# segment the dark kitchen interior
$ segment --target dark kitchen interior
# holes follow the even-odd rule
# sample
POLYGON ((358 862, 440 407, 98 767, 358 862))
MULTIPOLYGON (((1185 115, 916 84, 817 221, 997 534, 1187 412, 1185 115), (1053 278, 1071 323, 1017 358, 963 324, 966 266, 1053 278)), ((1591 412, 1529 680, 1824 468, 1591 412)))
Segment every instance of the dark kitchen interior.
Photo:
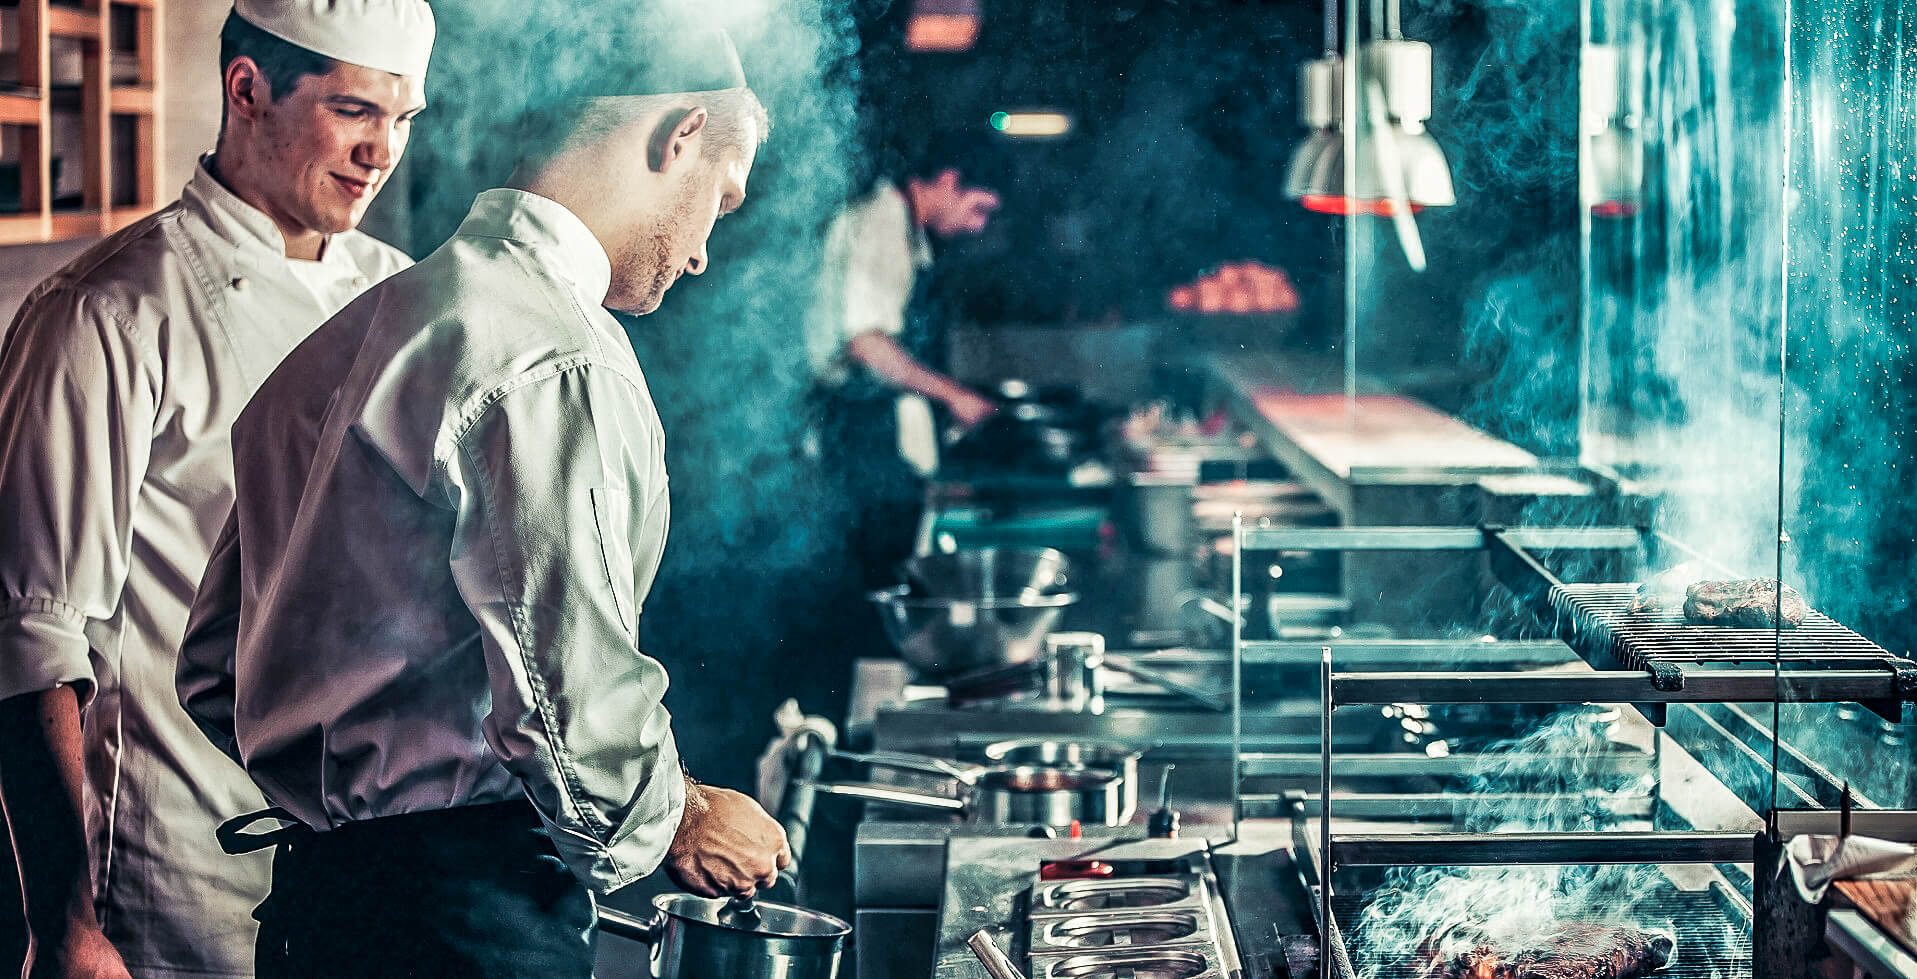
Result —
MULTIPOLYGON (((598 975, 975 979, 1779 979, 1917 976, 1917 587, 1917 0, 659 0, 726 26, 773 121, 742 210, 715 226, 706 273, 678 281, 657 313, 621 318, 664 422, 671 538, 639 624, 639 648, 665 665, 680 753, 691 776, 755 794, 786 830, 796 860, 747 925, 735 915, 703 959, 664 961, 646 948, 674 907, 663 874, 602 897, 598 975), (936 405, 937 463, 886 529, 899 546, 872 583, 856 482, 832 471, 809 340, 821 327, 835 220, 882 179, 902 187, 928 158, 1003 201, 979 235, 934 236, 909 319, 928 365, 990 399, 997 413, 973 427, 936 405), (822 940, 775 934, 783 912, 851 926, 822 940)), ((443 242, 511 160, 498 128, 554 24, 630 5, 613 0, 525 4, 441 2, 428 115, 367 227, 421 257, 443 242)))

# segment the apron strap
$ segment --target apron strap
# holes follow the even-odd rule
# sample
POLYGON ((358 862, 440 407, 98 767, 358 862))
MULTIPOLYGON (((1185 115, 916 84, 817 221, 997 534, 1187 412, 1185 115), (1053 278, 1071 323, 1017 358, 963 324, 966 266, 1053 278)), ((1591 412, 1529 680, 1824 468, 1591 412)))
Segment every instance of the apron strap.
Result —
POLYGON ((223 851, 230 856, 254 852, 274 846, 310 831, 289 812, 279 807, 269 808, 239 816, 223 822, 215 832, 223 851), (253 824, 268 818, 289 824, 267 832, 259 833, 247 833, 241 832, 253 824))

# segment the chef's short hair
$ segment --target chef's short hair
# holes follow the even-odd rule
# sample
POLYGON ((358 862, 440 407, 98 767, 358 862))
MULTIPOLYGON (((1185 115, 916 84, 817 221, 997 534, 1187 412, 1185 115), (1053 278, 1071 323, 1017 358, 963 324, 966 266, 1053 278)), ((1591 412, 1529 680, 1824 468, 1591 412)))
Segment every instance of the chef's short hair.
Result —
POLYGON ((932 181, 948 170, 958 171, 962 184, 1001 191, 1011 180, 1011 166, 1005 150, 998 144, 999 134, 978 130, 940 130, 909 141, 895 160, 894 174, 898 177, 932 181))
POLYGON ((325 75, 334 70, 338 62, 331 58, 282 39, 263 30, 234 13, 230 13, 220 32, 220 62, 222 77, 236 58, 244 56, 253 61, 267 79, 271 100, 280 101, 296 88, 301 78, 310 75, 325 75))
POLYGON ((536 162, 552 158, 569 146, 603 136, 635 118, 668 110, 688 110, 698 105, 708 111, 704 137, 708 146, 721 150, 745 148, 749 122, 759 145, 768 138, 770 125, 766 109, 749 87, 705 92, 567 100, 525 111, 513 129, 521 160, 536 162))

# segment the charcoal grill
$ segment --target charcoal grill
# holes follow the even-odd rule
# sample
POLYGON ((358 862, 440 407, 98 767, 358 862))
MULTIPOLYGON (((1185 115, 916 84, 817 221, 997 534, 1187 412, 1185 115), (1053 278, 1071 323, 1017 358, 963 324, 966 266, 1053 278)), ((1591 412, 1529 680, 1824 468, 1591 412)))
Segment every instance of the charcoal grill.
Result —
MULTIPOLYGON (((1645 926, 1660 927, 1667 921, 1676 931, 1677 953, 1672 964, 1654 974, 1659 979, 1748 979, 1752 974, 1752 947, 1750 918, 1735 901, 1716 890, 1688 892, 1665 886, 1644 897, 1641 906, 1646 909, 1645 926)), ((1347 950, 1356 974, 1374 979, 1421 979, 1423 964, 1402 955, 1403 950, 1356 948, 1347 950)), ((1360 919, 1367 899, 1361 895, 1346 895, 1332 900, 1337 918, 1353 930, 1360 919)))
MULTIPOLYGON (((1558 614, 1559 629, 1565 640, 1598 668, 1640 669, 1650 673, 1656 685, 1669 690, 1683 687, 1685 665, 1720 663, 1781 663, 1796 668, 1881 670, 1899 695, 1906 696, 1917 689, 1917 664, 1894 656, 1882 647, 1814 609, 1797 628, 1779 630, 1690 625, 1676 608, 1633 612, 1638 589, 1632 584, 1583 584, 1556 582, 1549 589, 1549 604, 1558 614)), ((1893 723, 1902 719, 1902 698, 1874 698, 1862 704, 1893 723)))

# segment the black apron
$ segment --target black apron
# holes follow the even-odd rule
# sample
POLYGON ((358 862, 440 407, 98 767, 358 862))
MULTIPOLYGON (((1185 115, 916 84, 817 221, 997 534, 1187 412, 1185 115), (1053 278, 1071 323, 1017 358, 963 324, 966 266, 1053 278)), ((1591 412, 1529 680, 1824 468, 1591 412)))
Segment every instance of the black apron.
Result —
MULTIPOLYGON (((817 387, 813 393, 822 459, 828 486, 838 495, 846 520, 843 530, 862 588, 875 588, 897 582, 894 568, 911 553, 923 507, 925 481, 899 452, 898 400, 904 392, 879 380, 861 364, 853 363, 843 385, 817 387)), ((910 355, 932 369, 944 370, 944 318, 931 268, 918 270, 898 343, 910 355)))
POLYGON ((275 846, 271 892, 254 914, 260 923, 255 964, 258 979, 336 979, 348 976, 486 977, 490 979, 592 979, 597 917, 590 894, 562 862, 530 802, 516 800, 350 822, 327 832, 315 832, 277 808, 232 820, 220 828, 221 844, 230 854, 275 846), (261 818, 276 818, 292 825, 262 835, 239 832, 261 818))

